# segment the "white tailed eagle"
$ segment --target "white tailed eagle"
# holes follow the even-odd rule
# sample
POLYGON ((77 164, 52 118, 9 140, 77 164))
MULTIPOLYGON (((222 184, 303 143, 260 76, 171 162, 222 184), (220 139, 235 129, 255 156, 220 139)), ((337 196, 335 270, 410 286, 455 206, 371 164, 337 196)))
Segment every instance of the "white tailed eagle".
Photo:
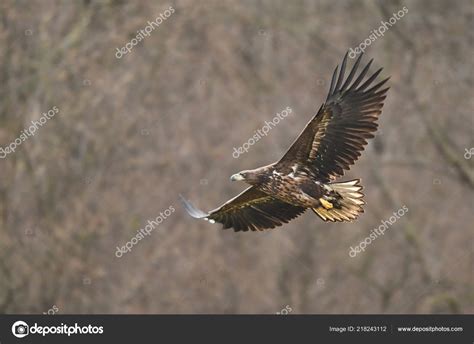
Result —
POLYGON ((297 217, 310 207, 323 221, 354 221, 362 211, 364 203, 361 183, 359 179, 343 182, 333 182, 336 178, 341 177, 359 157, 378 126, 376 122, 381 113, 388 88, 381 88, 389 78, 372 85, 382 70, 382 67, 364 81, 372 61, 372 59, 356 77, 362 54, 356 61, 346 79, 345 72, 348 54, 346 52, 339 74, 337 66, 334 72, 326 101, 280 160, 267 166, 239 172, 230 178, 234 181, 244 181, 252 186, 218 208, 207 213, 196 208, 187 200, 181 196, 185 209, 193 217, 221 223, 224 229, 232 227, 235 231, 262 230, 279 226, 297 217))

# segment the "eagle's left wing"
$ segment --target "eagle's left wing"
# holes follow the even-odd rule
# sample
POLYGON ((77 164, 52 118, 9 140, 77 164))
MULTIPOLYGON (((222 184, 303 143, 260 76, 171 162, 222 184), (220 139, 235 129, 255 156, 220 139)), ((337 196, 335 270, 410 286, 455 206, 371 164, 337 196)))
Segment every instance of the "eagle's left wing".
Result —
POLYGON ((388 78, 369 88, 382 69, 378 70, 364 82, 362 82, 371 64, 372 60, 365 67, 354 82, 352 83, 362 56, 361 54, 344 82, 344 74, 348 55, 346 52, 339 75, 337 66, 333 75, 327 99, 318 112, 308 124, 283 157, 277 164, 277 168, 284 169, 296 164, 301 164, 313 171, 321 180, 329 181, 343 175, 358 158, 367 143, 367 139, 371 139, 378 126, 376 122, 380 114, 388 88, 378 91, 388 78))
POLYGON ((305 212, 304 207, 295 206, 279 200, 260 191, 253 186, 247 189, 215 210, 206 213, 194 207, 190 202, 180 195, 182 201, 187 212, 193 217, 208 220, 212 222, 218 222, 223 224, 223 229, 225 229, 233 227, 235 231, 262 230, 270 228, 274 228, 288 222, 305 212))

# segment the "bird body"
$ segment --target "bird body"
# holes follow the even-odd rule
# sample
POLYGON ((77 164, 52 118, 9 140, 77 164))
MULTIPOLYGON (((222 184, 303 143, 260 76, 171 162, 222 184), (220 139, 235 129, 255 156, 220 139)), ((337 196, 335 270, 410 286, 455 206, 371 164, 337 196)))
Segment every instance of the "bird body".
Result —
POLYGON ((252 185, 255 185, 256 189, 270 195, 282 201, 309 208, 320 205, 318 199, 324 195, 327 191, 321 183, 317 181, 309 170, 295 166, 290 172, 280 170, 276 164, 263 167, 250 171, 243 171, 243 178, 249 178, 249 174, 256 175, 256 178, 250 178, 252 185))
POLYGON ((359 157, 378 126, 376 122, 381 112, 388 88, 380 89, 388 78, 372 86, 381 69, 362 82, 370 67, 372 59, 355 79, 355 77, 362 55, 358 58, 346 79, 344 75, 348 56, 346 52, 339 74, 337 66, 333 74, 329 92, 326 101, 280 160, 272 164, 252 170, 245 170, 231 176, 232 181, 244 181, 251 186, 235 197, 209 213, 199 210, 181 196, 185 208, 191 216, 223 224, 224 228, 232 228, 236 231, 262 230, 279 226, 304 213, 308 209, 312 209, 323 221, 354 221, 363 211, 363 194, 359 179, 343 182, 335 182, 336 178, 341 177, 359 157))

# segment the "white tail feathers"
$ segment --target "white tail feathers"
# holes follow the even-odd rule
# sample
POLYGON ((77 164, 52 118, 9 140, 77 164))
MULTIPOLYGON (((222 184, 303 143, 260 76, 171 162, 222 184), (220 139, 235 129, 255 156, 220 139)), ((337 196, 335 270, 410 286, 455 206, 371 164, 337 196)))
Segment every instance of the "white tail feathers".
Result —
POLYGON ((331 199, 327 199, 332 203, 332 208, 329 209, 321 205, 313 210, 319 217, 325 221, 347 221, 351 222, 357 218, 363 211, 362 207, 365 203, 363 199, 364 195, 361 191, 363 188, 360 184, 360 179, 356 179, 350 181, 338 183, 331 183, 327 186, 336 193, 334 203, 331 199))

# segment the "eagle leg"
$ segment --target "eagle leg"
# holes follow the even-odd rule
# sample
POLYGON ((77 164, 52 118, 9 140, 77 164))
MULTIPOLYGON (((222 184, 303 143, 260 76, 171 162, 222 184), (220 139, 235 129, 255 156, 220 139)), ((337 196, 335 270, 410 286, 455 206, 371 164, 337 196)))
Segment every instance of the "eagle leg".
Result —
POLYGON ((319 200, 322 205, 326 210, 331 209, 333 208, 333 204, 323 198, 319 198, 319 200))

